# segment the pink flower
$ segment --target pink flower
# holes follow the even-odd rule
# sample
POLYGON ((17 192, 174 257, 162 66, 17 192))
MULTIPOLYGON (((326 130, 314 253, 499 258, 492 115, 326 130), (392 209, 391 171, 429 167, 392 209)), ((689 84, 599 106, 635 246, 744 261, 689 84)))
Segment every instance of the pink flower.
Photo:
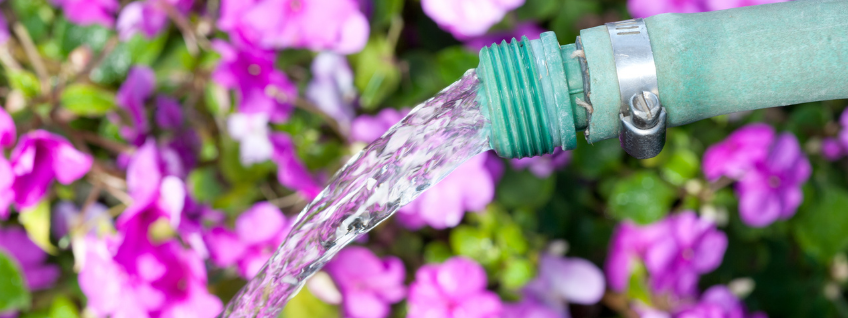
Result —
POLYGON ((147 0, 129 3, 124 7, 119 16, 117 22, 117 27, 121 40, 127 40, 137 33, 141 33, 148 38, 153 38, 168 25, 169 19, 166 6, 172 6, 179 14, 187 14, 193 5, 193 0, 147 0))
POLYGON ((70 22, 83 25, 98 24, 110 28, 115 24, 114 15, 120 6, 118 0, 52 0, 53 3, 63 9, 65 15, 70 22))
POLYGON ((237 90, 239 101, 237 105, 239 112, 252 114, 257 113, 265 113, 271 122, 279 123, 286 120, 292 110, 292 104, 297 95, 297 89, 288 79, 284 73, 274 69, 275 52, 269 50, 251 49, 244 49, 232 46, 225 42, 218 40, 212 42, 213 47, 221 56, 221 61, 212 75, 213 80, 224 87, 237 90))
POLYGON ((662 293, 668 293, 673 296, 691 296, 696 293, 699 276, 713 270, 719 266, 727 246, 727 238, 724 233, 716 229, 714 223, 697 217, 694 212, 688 211, 672 215, 660 222, 647 226, 641 227, 629 222, 620 223, 613 235, 609 255, 606 262, 605 269, 610 286, 617 291, 625 291, 636 261, 642 261, 650 276, 649 282, 652 290, 662 293))
POLYGON ((274 144, 274 154, 270 157, 277 165, 277 179, 282 185, 296 190, 301 193, 305 197, 310 199, 315 198, 321 190, 321 185, 318 184, 297 156, 294 145, 288 135, 279 132, 270 134, 271 144, 274 144))
POLYGON ((354 103, 356 99, 356 90, 353 84, 353 74, 344 56, 330 52, 322 52, 313 60, 311 68, 313 77, 306 90, 306 96, 322 111, 338 122, 342 129, 346 131, 350 129, 350 124, 354 116, 354 103))
POLYGON ((545 305, 537 301, 530 298, 526 298, 519 302, 514 304, 504 304, 503 318, 555 318, 570 317, 568 316, 564 316, 549 308, 545 305))
POLYGON ((16 127, 14 122, 11 116, 0 106, 0 147, 11 147, 14 143, 17 135, 16 131, 16 127))
POLYGON ((421 0, 423 11, 440 26, 444 30, 452 33, 455 38, 463 40, 478 36, 485 34, 491 26, 501 21, 506 13, 522 5, 525 0, 421 0))
POLYGON ((514 38, 516 39, 520 39, 524 36, 531 40, 538 39, 541 33, 546 31, 533 22, 524 22, 515 26, 512 30, 493 32, 465 40, 465 47, 475 52, 478 51, 484 47, 497 43, 498 44, 504 40, 509 41, 514 38))
POLYGON ((674 315, 675 318, 768 318, 763 312, 748 314, 744 305, 726 286, 718 285, 709 288, 704 293, 697 304, 686 306, 674 315))
POLYGON ((369 33, 369 24, 363 13, 359 9, 358 3, 352 0, 225 0, 222 3, 222 15, 218 25, 220 29, 230 33, 230 37, 248 45, 257 45, 264 49, 281 48, 307 48, 313 50, 331 50, 341 54, 350 54, 360 51, 366 44, 369 33))
POLYGON ((145 104, 147 99, 151 97, 154 91, 156 83, 155 75, 152 69, 145 66, 135 66, 130 69, 126 79, 121 86, 116 96, 116 103, 128 112, 133 125, 132 127, 123 127, 121 130, 121 135, 132 143, 137 145, 143 143, 145 136, 149 131, 149 126, 145 104))
POLYGON ((737 179, 741 177, 758 162, 763 160, 767 156, 770 146, 774 139, 774 130, 769 126, 765 124, 753 124, 738 129, 721 142, 713 145, 708 148, 704 155, 703 166, 704 173, 709 180, 717 180, 720 176, 725 176, 733 179, 737 179))
POLYGON ((176 100, 170 97, 162 96, 157 96, 156 103, 155 118, 157 126, 163 129, 170 130, 177 130, 182 127, 183 121, 183 113, 179 101, 176 100))
POLYGON ((399 110, 391 108, 385 108, 377 114, 373 116, 369 115, 362 115, 353 120, 351 131, 352 140, 370 143, 378 139, 390 128, 401 120, 409 113, 409 109, 403 109, 399 110))
POLYGON ((0 160, 0 171, 10 169, 12 173, 0 173, 0 203, 7 203, 0 207, 0 216, 5 215, 8 201, 11 197, 20 209, 31 207, 39 202, 47 192, 54 179, 58 180, 60 183, 68 185, 85 175, 89 170, 92 164, 92 158, 88 155, 78 151, 63 137, 41 130, 36 130, 22 136, 18 143, 11 153, 9 166, 5 166, 5 160, 0 160))
POLYGON ((586 305, 595 304, 601 299, 605 291, 605 283, 602 271, 594 264, 584 259, 578 258, 563 258, 550 255, 542 255, 539 264, 538 276, 528 283, 524 290, 525 294, 525 299, 543 305, 559 317, 568 316, 567 302, 586 305))
POLYGON ((822 154, 826 159, 830 161, 834 161, 842 157, 844 154, 843 146, 841 145, 840 141, 834 138, 825 138, 822 142, 822 154))
POLYGON ((472 260, 461 257, 452 257, 440 265, 431 264, 422 266, 416 273, 415 281, 410 285, 408 300, 409 305, 408 318, 434 317, 455 318, 492 318, 501 316, 503 308, 501 301, 497 295, 486 289, 487 281, 485 272, 481 266, 472 260))
POLYGON ((245 278, 251 278, 256 275, 265 263, 283 242, 288 234, 292 224, 286 218, 280 210, 272 204, 265 202, 260 202, 241 214, 236 221, 235 233, 223 227, 215 227, 204 235, 212 260, 217 266, 225 267, 236 265, 240 274, 245 278))
POLYGON ((772 3, 788 1, 789 0, 628 0, 628 8, 632 16, 636 18, 643 18, 664 13, 690 13, 712 11, 729 9, 739 7, 772 3))
POLYGON ((248 166, 268 160, 272 157, 274 150, 268 135, 269 131, 268 124, 268 116, 263 113, 248 114, 242 113, 235 113, 228 116, 227 125, 229 133, 232 138, 240 143, 239 152, 240 163, 244 166, 248 166))
POLYGON ((30 240, 24 229, 17 227, 10 227, 6 228, 0 228, 0 253, 4 253, 14 261, 22 271, 23 277, 27 288, 32 291, 46 289, 52 286, 56 281, 60 274, 60 270, 58 266, 46 264, 47 254, 30 240))
POLYGON ((783 133, 776 140, 767 158, 759 162, 737 183, 736 192, 740 199, 739 211, 743 222, 750 226, 757 227, 766 226, 779 219, 787 219, 794 215, 803 198, 801 187, 811 175, 811 166, 808 160, 803 154, 796 138, 791 133, 783 133))
POLYGON ((513 159, 510 161, 513 167, 517 169, 522 169, 527 168, 535 175, 540 178, 545 178, 555 171, 565 166, 570 162, 571 156, 570 151, 564 151, 560 148, 556 148, 553 154, 539 156, 519 159, 513 159))
POLYGON ((331 276, 338 286, 342 294, 345 317, 358 318, 384 318, 390 313, 390 305, 403 299, 406 291, 403 282, 405 278, 405 270, 400 259, 390 256, 381 260, 365 247, 350 246, 338 253, 333 260, 323 268, 331 276))

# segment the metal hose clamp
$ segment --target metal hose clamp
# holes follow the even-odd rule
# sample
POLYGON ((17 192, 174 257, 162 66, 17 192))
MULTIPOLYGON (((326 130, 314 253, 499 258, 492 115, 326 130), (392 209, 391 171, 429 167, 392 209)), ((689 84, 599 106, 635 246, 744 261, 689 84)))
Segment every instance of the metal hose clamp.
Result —
POLYGON ((665 144, 666 124, 666 112, 664 107, 660 104, 659 97, 656 68, 646 26, 642 19, 635 19, 606 24, 611 42, 620 90, 621 103, 620 116, 621 127, 619 137, 622 148, 630 155, 639 159, 653 158, 661 152, 665 144))

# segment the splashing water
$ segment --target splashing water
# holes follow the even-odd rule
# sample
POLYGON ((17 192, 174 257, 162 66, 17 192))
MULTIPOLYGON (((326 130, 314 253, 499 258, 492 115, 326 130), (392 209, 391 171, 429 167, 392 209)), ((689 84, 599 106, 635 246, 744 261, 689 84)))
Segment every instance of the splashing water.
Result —
POLYGON ((476 155, 490 149, 488 138, 489 121, 484 117, 476 100, 476 94, 479 82, 474 70, 469 70, 462 78, 413 110, 379 139, 369 145, 350 160, 333 178, 325 189, 300 214, 286 240, 255 277, 235 297, 224 311, 224 316, 237 317, 276 317, 290 298, 297 293, 305 281, 344 247, 362 234, 367 232, 446 176, 462 163, 476 155))

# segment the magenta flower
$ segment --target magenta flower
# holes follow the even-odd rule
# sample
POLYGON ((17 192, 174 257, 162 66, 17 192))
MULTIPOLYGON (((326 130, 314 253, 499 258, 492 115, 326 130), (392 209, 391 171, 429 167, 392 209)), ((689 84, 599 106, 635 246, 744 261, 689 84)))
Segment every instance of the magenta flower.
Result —
POLYGON ((0 228, 0 253, 4 253, 12 259, 19 267, 22 271, 23 277, 27 288, 32 291, 46 289, 52 286, 60 276, 60 270, 58 266, 46 264, 47 254, 30 240, 24 229, 17 227, 10 227, 6 228, 0 228))
POLYGON ((356 99, 356 90, 353 84, 353 74, 344 56, 330 52, 322 52, 313 60, 311 68, 313 77, 306 90, 306 97, 311 101, 322 111, 337 121, 344 131, 348 131, 354 116, 354 103, 356 99))
POLYGON ((201 258, 194 251, 185 249, 175 239, 159 243, 150 242, 147 237, 147 232, 122 231, 123 235, 115 237, 107 237, 100 239, 90 236, 81 241, 84 246, 76 257, 81 266, 78 280, 81 289, 87 298, 88 309, 97 317, 143 317, 147 316, 170 317, 215 317, 223 308, 221 300, 210 294, 206 288, 206 272, 201 258))
POLYGON ((156 102, 155 119, 157 126, 163 129, 170 130, 175 130, 181 128, 183 123, 183 114, 182 109, 178 101, 172 98, 164 96, 156 96, 156 102))
POLYGON ((628 0, 628 8, 632 16, 636 18, 643 18, 664 13, 690 13, 712 11, 729 9, 739 7, 788 1, 786 0, 628 0))
POLYGON ((116 100, 117 104, 127 111, 132 121, 133 127, 122 127, 121 132, 122 136, 134 144, 139 145, 144 142, 145 135, 149 132, 149 127, 145 103, 147 99, 151 97, 154 91, 156 83, 156 79, 153 70, 145 66, 134 66, 129 71, 126 79, 121 86, 116 96, 116 100))
POLYGON ((555 171, 565 166, 570 162, 571 156, 570 151, 564 151, 560 148, 556 148, 553 154, 539 156, 519 159, 514 159, 510 161, 513 168, 520 169, 527 169, 540 178, 545 178, 555 171))
POLYGON ((705 3, 709 11, 722 10, 730 9, 740 7, 758 5, 774 3, 790 1, 788 0, 704 0, 705 3))
POLYGON ((844 155, 843 147, 839 140, 835 138, 826 138, 822 140, 821 150, 822 154, 826 159, 830 161, 834 161, 840 158, 844 155))
POLYGON ((135 33, 140 33, 148 38, 152 38, 168 26, 169 19, 167 12, 169 6, 181 14, 187 14, 192 6, 194 0, 148 0, 142 1, 131 2, 124 7, 119 16, 117 22, 117 27, 121 40, 129 40, 135 33))
POLYGON ((740 199, 739 212, 743 222, 750 226, 757 227, 766 226, 779 219, 787 219, 794 215, 803 198, 801 187, 806 180, 810 177, 812 168, 808 160, 803 154, 796 138, 791 133, 783 133, 776 140, 767 158, 757 164, 737 183, 736 192, 740 199))
POLYGON ((564 316, 549 308, 545 305, 535 300, 528 298, 526 298, 519 302, 512 304, 504 304, 503 309, 503 318, 554 318, 571 317, 569 316, 564 316))
POLYGON ((422 0, 421 3, 424 12, 439 25, 442 29, 451 33, 456 39, 463 40, 483 35, 487 32, 490 27, 501 21, 507 12, 521 6, 525 0, 422 0))
POLYGON ((215 264, 222 267, 237 265, 239 274, 248 279, 256 275, 261 268, 287 236, 292 224, 275 205, 265 202, 260 202, 241 214, 236 221, 234 232, 219 226, 212 229, 203 236, 209 249, 211 258, 215 264))
POLYGON ((765 124, 753 124, 738 129, 721 142, 711 146, 706 150, 703 160, 703 167, 704 173, 709 180, 716 180, 722 176, 737 179, 741 177, 757 163, 765 158, 774 139, 774 130, 769 126, 765 124))
POLYGON ((241 42, 257 45, 264 49, 285 48, 306 48, 312 50, 331 50, 341 54, 350 54, 360 51, 366 44, 369 33, 369 24, 363 13, 359 9, 358 3, 354 0, 223 0, 221 18, 218 24, 220 29, 230 33, 231 39, 237 39, 241 42))
POLYGON ((231 137, 240 143, 239 154, 240 161, 243 166, 248 166, 268 160, 273 156, 274 149, 269 138, 268 116, 263 113, 248 114, 240 113, 234 113, 229 116, 227 122, 228 131, 231 137))
POLYGON ((317 183, 297 156, 294 145, 289 137, 283 133, 276 132, 269 135, 274 151, 271 159, 277 164, 278 168, 277 174, 279 183, 287 187, 298 191, 305 197, 311 199, 317 196, 322 189, 321 185, 317 183))
MULTIPOLYGON (((10 36, 9 30, 8 27, 8 23, 5 17, 5 16, 0 15, 0 44, 3 44, 7 42, 10 36)), ((1 4, 3 2, 1 1, 0 1, 1 4)))
POLYGON ((617 291, 625 291, 636 262, 641 260, 648 272, 650 285, 655 292, 666 293, 672 296, 691 296, 696 293, 699 276, 713 270, 719 266, 727 246, 727 236, 716 228, 712 222, 697 217, 694 212, 687 211, 672 215, 657 223, 648 226, 640 227, 630 222, 621 222, 613 235, 609 255, 605 265, 605 269, 610 287, 617 291))
POLYGON ((683 309, 678 311, 674 316, 676 318, 767 318, 766 314, 759 312, 748 314, 744 305, 727 287, 720 285, 708 288, 704 293, 697 304, 684 307, 683 309))
MULTIPOLYGON (((10 167, 13 173, 5 177, 13 177, 14 181, 9 189, 1 190, 0 197, 7 197, 13 192, 14 201, 20 209, 31 207, 39 202, 47 192, 54 179, 63 184, 70 184, 85 175, 92 166, 93 159, 88 155, 78 151, 63 137, 41 130, 36 130, 22 136, 10 155, 10 167)), ((8 179, 0 177, 0 185, 8 184, 8 179)), ((6 209, 1 207, 0 214, 6 209)))
POLYGON ((841 113, 839 121, 842 128, 839 133, 837 137, 842 146, 843 150, 848 149, 848 108, 841 113))
POLYGON ((65 15, 70 22, 83 25, 98 24, 111 28, 115 22, 114 15, 120 7, 118 0, 52 0, 53 4, 62 8, 65 15))
POLYGON ((97 233, 98 225, 107 225, 112 229, 112 218, 108 213, 108 207, 96 201, 88 207, 84 213, 72 202, 63 200, 58 202, 53 206, 52 221, 51 229, 55 237, 61 238, 78 228, 82 228, 83 224, 90 227, 88 233, 97 233))
POLYGON ((503 306, 498 296, 490 291, 486 290, 487 280, 485 271, 480 265, 469 259, 461 257, 452 257, 440 265, 430 264, 422 266, 416 273, 415 281, 410 285, 408 300, 409 305, 408 318, 436 317, 451 318, 492 318, 501 316, 503 306))
POLYGON ((403 284, 405 277, 405 270, 400 259, 389 256, 381 260, 365 247, 352 246, 344 249, 337 254, 334 259, 325 266, 324 270, 331 276, 338 286, 342 294, 343 300, 344 316, 354 318, 384 318, 390 313, 390 305, 403 299, 406 291, 403 284))
POLYGON ((211 45, 220 54, 222 59, 212 75, 214 81, 227 89, 236 89, 239 97, 238 108, 239 112, 252 114, 257 113, 265 113, 272 122, 278 123, 286 120, 292 109, 292 105, 297 95, 297 89, 288 79, 284 73, 274 69, 275 52, 271 51, 234 47, 224 41, 217 40, 211 45))
POLYGON ((528 283, 524 290, 525 294, 525 299, 529 299, 545 306, 559 316, 569 316, 567 302, 586 305, 595 304, 601 299, 605 291, 605 283, 602 271, 595 264, 580 258, 563 258, 550 255, 542 255, 539 262, 538 276, 528 283))
POLYGON ((353 120, 351 130, 351 138, 356 141, 371 143, 379 138, 391 127, 402 120, 409 112, 409 109, 403 109, 399 110, 391 108, 385 108, 377 114, 373 116, 369 115, 362 115, 353 120))
POLYGON ((517 25, 512 30, 493 32, 465 40, 465 47, 475 52, 485 47, 496 43, 500 43, 505 40, 509 41, 514 38, 516 39, 520 39, 524 36, 531 40, 538 39, 541 33, 547 32, 535 23, 531 22, 524 22, 517 25))
POLYGON ((10 147, 14 145, 17 134, 15 124, 11 116, 0 106, 0 147, 10 147))

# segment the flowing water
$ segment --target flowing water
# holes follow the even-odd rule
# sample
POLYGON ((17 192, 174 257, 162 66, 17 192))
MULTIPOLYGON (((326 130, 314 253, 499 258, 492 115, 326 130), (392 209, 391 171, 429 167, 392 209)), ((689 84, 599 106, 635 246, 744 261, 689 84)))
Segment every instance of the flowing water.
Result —
POLYGON ((399 123, 352 158, 332 179, 329 184, 299 215, 293 228, 285 241, 257 275, 234 298, 223 312, 226 317, 275 317, 281 312, 287 301, 299 291, 305 281, 343 248, 362 234, 367 232, 442 179, 462 163, 476 155, 490 149, 488 143, 488 122, 482 114, 476 100, 476 93, 479 82, 474 71, 470 69, 461 79, 414 109, 399 123))

